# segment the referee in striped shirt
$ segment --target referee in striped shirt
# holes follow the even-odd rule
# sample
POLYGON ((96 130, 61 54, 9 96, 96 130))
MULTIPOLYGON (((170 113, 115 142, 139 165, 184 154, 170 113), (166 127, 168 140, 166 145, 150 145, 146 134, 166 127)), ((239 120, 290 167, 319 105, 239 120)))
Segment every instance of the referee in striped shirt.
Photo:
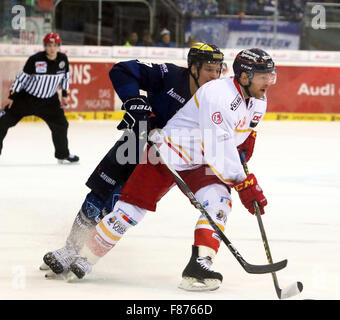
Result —
POLYGON ((37 53, 29 57, 21 73, 16 78, 10 90, 9 102, 2 112, 0 109, 0 155, 1 153, 3 141, 9 128, 15 126, 23 117, 33 115, 42 119, 46 122, 52 133, 52 138, 55 149, 55 155, 59 163, 79 162, 79 157, 70 154, 68 147, 67 130, 69 125, 61 105, 67 105, 68 99, 69 80, 70 76, 68 58, 64 53, 59 52, 61 41, 60 36, 56 33, 48 33, 43 40, 45 50, 37 53), (61 87, 62 91, 62 101, 60 102, 57 91, 61 87))

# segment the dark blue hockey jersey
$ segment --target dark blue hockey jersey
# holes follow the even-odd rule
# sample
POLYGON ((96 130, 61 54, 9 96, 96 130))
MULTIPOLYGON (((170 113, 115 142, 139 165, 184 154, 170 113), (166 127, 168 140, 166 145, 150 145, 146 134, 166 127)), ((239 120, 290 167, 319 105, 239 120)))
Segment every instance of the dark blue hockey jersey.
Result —
POLYGON ((111 70, 109 74, 114 88, 120 98, 123 102, 128 98, 140 95, 139 89, 147 91, 147 96, 152 107, 155 116, 151 118, 151 128, 163 128, 167 122, 191 97, 189 81, 189 72, 187 68, 181 67, 168 63, 160 64, 146 63, 135 60, 130 61, 122 62, 115 65, 111 70))

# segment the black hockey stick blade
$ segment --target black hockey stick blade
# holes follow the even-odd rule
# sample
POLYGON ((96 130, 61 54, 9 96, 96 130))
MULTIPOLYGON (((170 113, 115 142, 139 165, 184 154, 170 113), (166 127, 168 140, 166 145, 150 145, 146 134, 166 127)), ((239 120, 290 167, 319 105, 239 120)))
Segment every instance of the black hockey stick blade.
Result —
POLYGON ((258 274, 273 273, 282 269, 286 267, 288 262, 288 260, 286 259, 276 263, 272 263, 264 265, 254 265, 247 262, 246 262, 240 254, 225 236, 222 231, 219 232, 220 228, 219 230, 215 230, 221 238, 223 242, 227 245, 232 254, 236 257, 237 261, 239 262, 246 272, 253 274, 258 274))
POLYGON ((286 259, 279 262, 271 264, 261 265, 254 265, 247 263, 248 264, 244 265, 244 269, 249 273, 255 274, 259 274, 272 273, 280 270, 286 267, 288 262, 287 259, 286 259))

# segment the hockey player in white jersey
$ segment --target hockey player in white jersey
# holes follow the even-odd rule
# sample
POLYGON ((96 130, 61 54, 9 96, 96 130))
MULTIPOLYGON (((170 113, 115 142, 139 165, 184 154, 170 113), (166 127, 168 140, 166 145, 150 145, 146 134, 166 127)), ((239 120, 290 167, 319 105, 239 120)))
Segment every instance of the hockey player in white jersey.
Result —
MULTIPOLYGON (((231 78, 214 80, 202 86, 183 108, 177 112, 173 118, 169 120, 162 133, 153 135, 153 141, 160 144, 159 148, 162 154, 177 171, 197 198, 205 207, 210 216, 223 232, 232 207, 231 187, 238 191, 241 202, 254 215, 253 201, 258 201, 262 214, 267 201, 253 173, 246 177, 238 154, 244 149, 248 161, 252 155, 256 136, 255 127, 264 116, 267 107, 266 94, 268 88, 276 82, 276 72, 273 61, 267 53, 260 49, 241 50, 236 57, 233 66, 235 76, 231 78)), ((174 179, 165 166, 157 161, 150 148, 147 163, 138 165, 122 190, 120 199, 116 204, 112 212, 105 216, 98 224, 88 239, 78 258, 71 265, 71 271, 80 279, 92 270, 92 266, 102 257, 115 246, 129 228, 138 224, 148 211, 156 211, 156 204, 174 184, 174 179)), ((212 270, 211 266, 220 244, 220 239, 202 214, 196 223, 191 257, 182 274, 181 288, 187 290, 213 290, 219 287, 223 278, 221 274, 212 270)))

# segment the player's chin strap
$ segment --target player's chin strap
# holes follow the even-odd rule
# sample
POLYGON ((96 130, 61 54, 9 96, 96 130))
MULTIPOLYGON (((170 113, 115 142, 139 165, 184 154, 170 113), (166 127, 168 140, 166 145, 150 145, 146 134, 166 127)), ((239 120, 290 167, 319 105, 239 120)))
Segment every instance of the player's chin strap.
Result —
POLYGON ((189 73, 194 80, 197 87, 197 89, 201 87, 200 86, 198 82, 199 76, 199 67, 197 70, 198 75, 196 78, 195 76, 191 71, 189 68, 189 73))
POLYGON ((248 84, 250 85, 244 86, 243 87, 245 91, 249 97, 253 97, 250 92, 249 89, 249 88, 251 84, 252 83, 248 84))
MULTIPOLYGON (((197 77, 195 77, 195 76, 191 71, 191 66, 189 69, 189 73, 192 77, 194 80, 197 87, 197 89, 201 87, 200 86, 198 80, 200 76, 200 70, 202 66, 200 65, 201 66, 197 66, 197 77)), ((222 67, 222 63, 221 66, 220 73, 221 75, 222 67)), ((246 89, 246 91, 248 95, 248 91, 246 89)))
POLYGON ((237 83, 238 81, 239 85, 243 87, 246 93, 249 97, 253 97, 250 92, 249 89, 249 88, 251 85, 251 78, 250 80, 248 75, 249 84, 247 85, 242 85, 239 80, 239 78, 237 78, 237 83))

